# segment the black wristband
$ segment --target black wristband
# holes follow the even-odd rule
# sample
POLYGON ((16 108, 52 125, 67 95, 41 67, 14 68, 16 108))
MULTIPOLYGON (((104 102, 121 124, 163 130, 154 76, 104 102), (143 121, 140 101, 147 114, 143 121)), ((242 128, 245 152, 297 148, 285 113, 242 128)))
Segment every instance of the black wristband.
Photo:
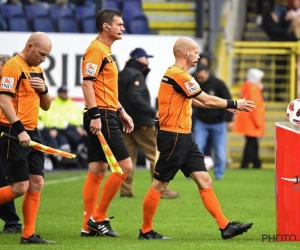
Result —
POLYGON ((118 114, 119 113, 124 109, 121 105, 121 107, 117 109, 118 114))
POLYGON ((25 129, 21 121, 19 120, 15 122, 12 124, 12 126, 16 131, 18 134, 19 134, 24 131, 25 131, 25 129))
POLYGON ((233 109, 235 105, 234 106, 234 101, 232 100, 227 100, 227 104, 226 109, 229 108, 229 109, 233 109))
POLYGON ((238 109, 237 108, 238 105, 236 100, 232 101, 234 102, 234 109, 238 109))
POLYGON ((90 117, 90 119, 97 119, 101 117, 100 112, 98 108, 99 107, 95 107, 88 109, 88 113, 90 117))
POLYGON ((45 91, 44 92, 40 92, 41 95, 44 95, 48 93, 48 88, 45 84, 45 91))

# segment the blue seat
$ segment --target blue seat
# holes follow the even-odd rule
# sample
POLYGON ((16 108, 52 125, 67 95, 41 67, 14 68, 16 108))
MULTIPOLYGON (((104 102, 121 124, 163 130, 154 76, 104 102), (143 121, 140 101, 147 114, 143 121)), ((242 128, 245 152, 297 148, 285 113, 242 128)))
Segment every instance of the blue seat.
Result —
POLYGON ((53 4, 55 5, 51 5, 49 9, 50 16, 53 22, 57 29, 58 29, 58 21, 61 17, 70 16, 74 15, 73 10, 70 6, 66 5, 61 6, 59 5, 53 4))
POLYGON ((89 6, 96 7, 96 0, 86 0, 86 1, 85 5, 89 6))
POLYGON ((27 32, 31 31, 26 18, 25 15, 15 15, 8 18, 8 30, 11 31, 27 32))
POLYGON ((50 6, 49 11, 51 18, 56 20, 60 17, 66 16, 73 15, 73 10, 70 6, 66 5, 61 6, 59 5, 55 5, 55 4, 50 6))
POLYGON ((26 4, 28 5, 24 5, 24 11, 28 21, 30 22, 36 17, 41 16, 45 16, 49 15, 49 10, 44 5, 36 4, 26 4))
POLYGON ((21 5, 13 4, 2 4, 1 6, 0 4, 2 16, 6 22, 9 18, 13 16, 17 16, 24 15, 24 13, 23 9, 21 5))
POLYGON ((80 33, 79 27, 78 26, 77 21, 73 15, 69 15, 71 16, 63 16, 58 19, 57 24, 57 30, 58 32, 67 33, 80 33))
POLYGON ((82 34, 83 33, 95 33, 97 32, 96 28, 95 19, 94 17, 85 17, 87 18, 83 18, 80 23, 81 27, 82 34))
POLYGON ((78 22, 81 22, 82 19, 90 17, 94 18, 95 21, 96 15, 96 9, 92 7, 88 6, 77 6, 75 9, 75 16, 78 22))
POLYGON ((32 25, 33 31, 52 32, 56 32, 54 25, 52 21, 52 20, 49 15, 45 15, 43 16, 39 16, 35 17, 32 21, 32 25))
POLYGON ((120 0, 106 0, 105 2, 104 0, 104 5, 103 9, 112 9, 120 11, 122 11, 122 4, 120 0))
POLYGON ((129 29, 128 33, 131 34, 148 34, 150 33, 149 29, 148 20, 146 16, 144 15, 139 15, 141 16, 136 16, 132 18, 129 22, 128 26, 129 29))
MULTIPOLYGON (((139 0, 129 0, 123 2, 123 7, 122 11, 123 13, 123 17, 124 25, 126 30, 129 30, 129 24, 133 18, 141 16, 145 15, 144 14, 144 10, 143 12, 141 1, 139 0)), ((130 31, 129 33, 131 33, 130 31)))

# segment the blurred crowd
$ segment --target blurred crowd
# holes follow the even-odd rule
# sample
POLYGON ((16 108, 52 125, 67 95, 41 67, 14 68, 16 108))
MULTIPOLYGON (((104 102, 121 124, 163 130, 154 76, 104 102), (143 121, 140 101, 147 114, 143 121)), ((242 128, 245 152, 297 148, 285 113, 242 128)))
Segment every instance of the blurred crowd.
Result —
POLYGON ((48 160, 46 166, 47 170, 53 170, 50 168, 74 168, 74 166, 78 166, 78 168, 87 168, 87 147, 86 149, 87 134, 82 125, 82 120, 83 110, 78 104, 69 97, 67 87, 64 85, 57 90, 57 95, 52 102, 51 107, 47 112, 40 109, 39 126, 43 143, 48 146, 64 151, 73 153, 78 156, 74 159, 64 158, 57 155, 47 155, 48 160))
POLYGON ((124 34, 150 34, 148 19, 144 13, 141 0, 128 1, 114 0, 99 1, 93 0, 0 0, 0 31, 25 32, 33 31, 73 33, 96 33, 97 31, 93 21, 96 17, 96 12, 104 8, 117 10, 124 14, 124 23, 125 29, 124 34))
POLYGON ((41 3, 47 5, 51 4, 64 5, 75 5, 73 6, 81 5, 85 5, 87 4, 94 5, 96 4, 96 0, 3 0, 1 1, 0 2, 2 4, 21 4, 25 5, 28 4, 32 4, 41 3))
POLYGON ((274 0, 259 0, 257 7, 257 16, 256 20, 257 24, 261 26, 268 36, 271 41, 298 41, 300 38, 300 0, 288 0, 282 1, 275 3, 274 0))

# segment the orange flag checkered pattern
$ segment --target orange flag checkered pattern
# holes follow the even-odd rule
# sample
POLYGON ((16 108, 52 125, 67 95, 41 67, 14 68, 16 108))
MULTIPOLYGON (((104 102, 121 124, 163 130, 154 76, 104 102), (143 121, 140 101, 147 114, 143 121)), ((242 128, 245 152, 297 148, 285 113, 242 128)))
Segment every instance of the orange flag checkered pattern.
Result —
POLYGON ((100 132, 99 131, 98 138, 99 140, 104 152, 108 163, 110 167, 112 172, 116 172, 120 174, 123 174, 122 170, 119 165, 111 150, 106 141, 102 133, 100 132))

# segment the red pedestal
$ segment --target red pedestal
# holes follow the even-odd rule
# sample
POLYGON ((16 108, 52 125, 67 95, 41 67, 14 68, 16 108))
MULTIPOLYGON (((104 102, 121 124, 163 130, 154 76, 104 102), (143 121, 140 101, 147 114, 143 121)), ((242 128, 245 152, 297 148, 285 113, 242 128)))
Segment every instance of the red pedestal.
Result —
POLYGON ((300 126, 289 123, 283 122, 281 123, 276 123, 276 219, 277 241, 300 241, 300 126))

